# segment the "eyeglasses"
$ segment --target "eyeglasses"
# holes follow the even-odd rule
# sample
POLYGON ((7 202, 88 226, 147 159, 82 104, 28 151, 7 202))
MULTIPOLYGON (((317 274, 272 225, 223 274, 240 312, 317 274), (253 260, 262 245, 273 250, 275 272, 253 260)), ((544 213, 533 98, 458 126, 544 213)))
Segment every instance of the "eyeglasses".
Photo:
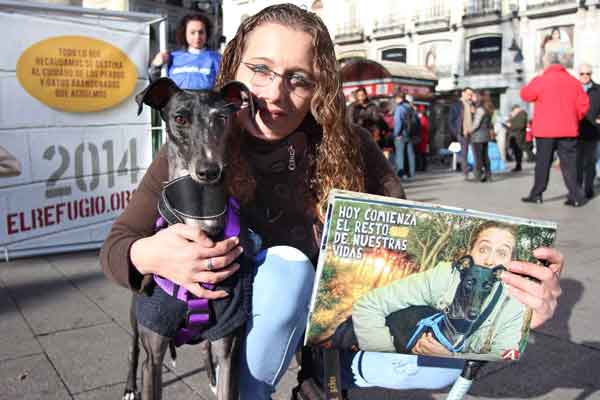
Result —
POLYGON ((280 74, 272 70, 265 65, 243 62, 244 65, 254 73, 251 79, 251 84, 260 87, 265 87, 271 84, 275 79, 277 77, 281 78, 287 90, 301 98, 305 98, 310 96, 313 94, 316 83, 307 77, 297 72, 292 73, 280 74))
POLYGON ((580 72, 579 75, 582 76, 590 76, 593 74, 590 72, 580 72))

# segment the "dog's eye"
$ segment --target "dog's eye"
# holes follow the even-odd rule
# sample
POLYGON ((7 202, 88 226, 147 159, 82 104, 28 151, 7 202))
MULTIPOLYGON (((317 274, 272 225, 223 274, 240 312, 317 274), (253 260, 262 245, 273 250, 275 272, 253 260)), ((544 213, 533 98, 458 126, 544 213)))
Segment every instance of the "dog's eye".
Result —
POLYGON ((180 116, 176 116, 174 119, 175 122, 180 125, 184 125, 187 124, 187 120, 184 117, 180 116))

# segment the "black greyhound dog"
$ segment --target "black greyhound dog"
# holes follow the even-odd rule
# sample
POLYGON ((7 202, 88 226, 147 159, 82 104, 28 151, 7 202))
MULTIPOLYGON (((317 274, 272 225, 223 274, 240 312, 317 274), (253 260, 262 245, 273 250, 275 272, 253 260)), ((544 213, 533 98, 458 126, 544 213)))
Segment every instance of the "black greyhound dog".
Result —
MULTIPOLYGON (((488 268, 474 264, 473 258, 467 255, 454 262, 452 268, 460 273, 460 282, 456 289, 452 303, 442 311, 429 306, 412 306, 394 312, 386 317, 386 323, 394 340, 394 346, 397 352, 410 354, 412 348, 420 336, 427 331, 432 331, 436 336, 437 340, 452 352, 460 351, 469 335, 476 331, 482 322, 493 309, 502 291, 501 284, 484 310, 483 305, 491 294, 495 284, 499 279, 499 273, 506 268, 500 265, 493 268, 488 268)), ((326 345, 331 347, 358 350, 358 341, 355 335, 351 316, 336 329, 331 338, 326 341, 326 345)))
POLYGON ((244 252, 238 259, 240 271, 215 286, 202 284, 205 288, 225 290, 230 295, 222 299, 209 301, 197 298, 186 290, 160 276, 154 276, 154 285, 143 294, 133 296, 130 314, 133 332, 129 363, 129 371, 123 400, 137 399, 136 373, 138 364, 140 340, 147 356, 142 367, 142 400, 160 400, 162 396, 162 363, 168 347, 174 357, 176 345, 201 343, 204 353, 205 368, 218 400, 233 400, 238 398, 237 373, 239 361, 240 334, 250 310, 251 288, 251 272, 249 264, 259 241, 239 220, 239 210, 235 201, 227 196, 223 182, 226 163, 226 143, 231 130, 231 115, 245 108, 254 116, 254 110, 251 93, 240 81, 228 82, 220 91, 200 90, 181 90, 169 78, 160 78, 135 97, 141 113, 144 103, 159 111, 166 124, 169 179, 162 192, 158 207, 160 217, 156 225, 157 230, 173 223, 195 224, 216 240, 235 235, 239 236, 244 252))

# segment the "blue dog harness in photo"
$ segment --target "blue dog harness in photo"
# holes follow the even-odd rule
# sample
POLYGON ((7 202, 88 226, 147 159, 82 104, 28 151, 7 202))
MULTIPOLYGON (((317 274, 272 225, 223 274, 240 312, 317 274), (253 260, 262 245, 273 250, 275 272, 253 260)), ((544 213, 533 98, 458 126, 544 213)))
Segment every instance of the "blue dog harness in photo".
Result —
MULTIPOLYGON (((418 323, 415 331, 406 345, 406 348, 410 350, 424 333, 431 331, 437 341, 450 351, 455 353, 462 351, 465 346, 466 341, 472 333, 476 331, 492 312, 501 296, 503 289, 501 282, 496 289, 492 299, 485 309, 469 327, 464 334, 456 329, 444 311, 436 313, 428 317, 421 319, 418 323), (456 333, 459 339, 451 342, 444 333, 444 328, 456 333)), ((471 268, 484 268, 477 265, 472 265, 471 268)))

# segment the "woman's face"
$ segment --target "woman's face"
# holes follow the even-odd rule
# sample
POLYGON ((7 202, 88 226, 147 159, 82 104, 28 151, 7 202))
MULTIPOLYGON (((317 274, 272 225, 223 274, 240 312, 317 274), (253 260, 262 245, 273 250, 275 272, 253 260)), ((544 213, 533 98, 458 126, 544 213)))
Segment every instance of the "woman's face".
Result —
POLYGON ((367 102, 367 97, 368 97, 365 91, 364 90, 360 90, 356 92, 356 97, 357 101, 361 104, 363 104, 367 102))
POLYGON ((489 267, 494 267, 498 265, 502 265, 506 266, 511 260, 513 251, 515 244, 515 239, 512 233, 503 229, 491 227, 479 233, 478 237, 471 250, 471 255, 477 265, 489 267))
POLYGON ((551 34, 552 38, 552 39, 556 40, 560 39, 560 31, 558 29, 554 29, 551 34))
POLYGON ((195 49, 201 49, 205 47, 207 39, 207 34, 204 23, 196 20, 192 20, 187 23, 186 28, 186 41, 189 47, 195 49))
POLYGON ((314 49, 311 36, 307 33, 274 23, 267 23, 257 27, 252 31, 247 39, 241 62, 236 73, 236 79, 246 84, 254 95, 257 103, 256 125, 245 118, 239 122, 251 135, 264 140, 275 140, 285 138, 297 128, 310 110, 310 105, 314 90, 307 90, 307 83, 315 83, 314 56, 314 49), (271 73, 272 80, 263 80, 257 86, 258 78, 256 71, 264 77, 271 73), (298 81, 302 86, 298 87, 298 81))

